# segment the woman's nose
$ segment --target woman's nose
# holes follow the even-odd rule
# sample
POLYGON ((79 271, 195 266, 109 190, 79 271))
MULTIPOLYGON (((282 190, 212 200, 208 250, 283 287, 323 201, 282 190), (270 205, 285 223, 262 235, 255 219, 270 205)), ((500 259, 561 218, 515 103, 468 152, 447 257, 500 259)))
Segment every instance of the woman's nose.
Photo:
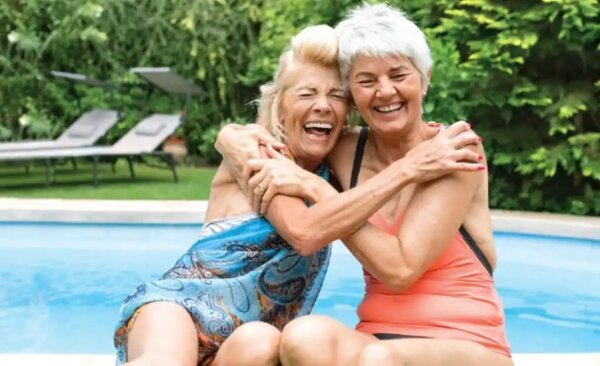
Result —
POLYGON ((382 98, 387 98, 393 96, 396 92, 396 90, 393 84, 390 80, 384 80, 379 82, 379 87, 376 92, 376 95, 382 98))
POLYGON ((322 96, 318 96, 313 106, 314 110, 317 112, 327 112, 331 110, 331 107, 328 101, 328 100, 327 96, 321 95, 322 96))

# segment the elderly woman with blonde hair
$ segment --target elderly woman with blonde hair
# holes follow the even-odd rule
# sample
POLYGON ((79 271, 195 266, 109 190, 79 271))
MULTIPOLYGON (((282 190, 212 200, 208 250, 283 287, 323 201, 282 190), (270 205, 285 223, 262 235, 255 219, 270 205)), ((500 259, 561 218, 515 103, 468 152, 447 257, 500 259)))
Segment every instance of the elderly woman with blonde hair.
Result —
MULTIPOLYGON (((427 93, 432 62, 424 33, 401 12, 386 5, 361 5, 337 26, 341 75, 351 94, 353 103, 368 127, 352 129, 342 136, 327 159, 344 192, 340 196, 359 190, 367 193, 348 195, 345 207, 330 199, 319 202, 322 215, 313 217, 312 226, 300 224, 303 238, 316 241, 327 231, 327 239, 339 236, 364 268, 365 295, 358 309, 359 323, 354 330, 331 318, 311 314, 294 320, 284 328, 281 340, 281 360, 284 365, 513 365, 506 335, 503 309, 492 278, 496 260, 488 202, 488 179, 483 165, 477 172, 453 171, 434 180, 412 179, 407 183, 393 185, 398 176, 389 176, 385 184, 391 191, 382 192, 365 189, 373 180, 398 168, 398 164, 409 158, 426 143, 435 141, 448 130, 437 134, 422 117, 422 103, 427 93), (385 200, 375 209, 365 208, 365 200, 385 200), (351 221, 354 226, 344 226, 351 221)), ((301 192, 301 186, 310 184, 307 177, 300 182, 287 178, 299 174, 297 168, 268 160, 250 159, 243 178, 247 180, 255 207, 270 210, 270 200, 285 191, 301 192)), ((222 154, 232 157, 249 156, 257 142, 241 134, 223 133, 218 145, 222 154)), ((475 156, 484 165, 485 160, 481 144, 473 144, 456 152, 457 161, 475 156)))
MULTIPOLYGON (((204 225, 195 244, 158 280, 143 284, 124 300, 114 339, 118 352, 116 361, 130 365, 253 365, 278 363, 279 330, 292 319, 310 312, 321 287, 329 260, 330 247, 326 246, 308 256, 302 256, 276 231, 282 220, 271 212, 264 216, 253 213, 244 193, 228 170, 226 161, 219 168, 214 178, 204 225), (262 340, 251 347, 240 348, 232 352, 238 342, 247 342, 249 337, 262 340)), ((332 149, 345 123, 348 104, 340 80, 337 61, 337 38, 330 26, 312 26, 298 34, 287 51, 282 54, 278 70, 272 82, 262 87, 259 103, 259 123, 276 136, 285 136, 289 144, 285 151, 305 168, 326 179, 330 171, 322 160, 332 149), (315 117, 330 127, 330 134, 314 136, 297 128, 315 117), (296 99, 297 88, 313 90, 318 106, 312 105, 308 98, 296 99), (301 141, 306 150, 296 148, 301 141), (284 119, 289 123, 283 126, 279 119, 284 119)), ((303 200, 294 203, 304 206, 303 200)))

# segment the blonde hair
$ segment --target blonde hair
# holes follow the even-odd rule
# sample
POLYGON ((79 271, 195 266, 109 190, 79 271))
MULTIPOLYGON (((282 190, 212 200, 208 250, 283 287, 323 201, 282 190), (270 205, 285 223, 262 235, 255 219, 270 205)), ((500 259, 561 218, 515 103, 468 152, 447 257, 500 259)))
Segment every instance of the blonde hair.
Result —
POLYGON ((314 64, 338 70, 338 40, 334 29, 327 25, 316 25, 305 28, 292 39, 289 47, 280 57, 278 67, 272 81, 260 87, 261 96, 257 101, 258 109, 257 123, 266 128, 279 141, 283 142, 285 138, 283 127, 279 120, 279 110, 282 94, 299 76, 297 72, 300 66, 306 64, 314 64))

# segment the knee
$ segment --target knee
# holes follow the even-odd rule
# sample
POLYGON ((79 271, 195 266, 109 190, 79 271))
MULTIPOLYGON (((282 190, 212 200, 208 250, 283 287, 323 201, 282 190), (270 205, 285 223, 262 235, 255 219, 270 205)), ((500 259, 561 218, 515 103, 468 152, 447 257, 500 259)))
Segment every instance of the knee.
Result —
POLYGON ((334 358, 330 353, 334 350, 333 346, 336 341, 335 330, 328 318, 322 316, 312 315, 308 315, 294 320, 286 325, 282 333, 280 347, 280 356, 284 363, 296 363, 325 364, 325 360, 334 358))
POLYGON ((378 341, 367 345, 359 352, 357 359, 356 366, 363 366, 374 365, 383 366, 402 366, 406 365, 402 357, 395 357, 390 348, 382 342, 378 341))
POLYGON ((251 365, 264 364, 277 364, 279 356, 279 347, 281 336, 280 331, 272 325, 262 322, 257 321, 247 323, 239 327, 234 333, 236 343, 240 346, 235 348, 239 352, 237 356, 244 360, 243 364, 251 365))

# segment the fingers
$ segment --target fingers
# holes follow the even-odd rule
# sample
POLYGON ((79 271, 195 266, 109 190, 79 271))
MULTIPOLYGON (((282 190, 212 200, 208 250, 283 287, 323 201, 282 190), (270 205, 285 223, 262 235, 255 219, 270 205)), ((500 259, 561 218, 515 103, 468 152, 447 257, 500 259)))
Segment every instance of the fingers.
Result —
POLYGON ((454 157, 455 161, 460 162, 466 162, 479 163, 483 160, 483 156, 469 149, 464 148, 464 149, 457 150, 454 157))
POLYGON ((464 121, 458 121, 453 124, 444 130, 443 133, 445 133, 450 138, 458 136, 461 133, 470 130, 471 128, 470 124, 464 121))
MULTIPOLYGON (((265 148, 266 153, 267 157, 274 159, 282 160, 287 160, 287 158, 280 153, 274 148, 273 144, 268 143, 265 148)), ((284 145, 283 145, 284 147, 286 146, 284 145)))
POLYGON ((270 204, 272 199, 274 198, 277 193, 276 189, 273 185, 269 185, 269 186, 266 191, 262 197, 262 200, 260 206, 260 214, 265 215, 268 209, 269 204, 270 204))
POLYGON ((451 144, 454 148, 459 149, 471 145, 477 145, 481 142, 481 138, 477 134, 471 130, 460 133, 460 134, 456 136, 451 138, 451 144))
POLYGON ((248 187, 248 182, 252 175, 254 171, 252 167, 251 162, 257 160, 255 159, 250 159, 252 160, 248 160, 242 171, 241 180, 240 185, 243 192, 247 192, 246 191, 248 187))
POLYGON ((484 164, 480 163, 477 164, 461 162, 453 162, 448 165, 448 168, 453 171, 478 172, 476 171, 480 171, 488 169, 487 168, 484 164))
POLYGON ((242 173, 242 178, 244 178, 246 182, 247 184, 254 175, 255 173, 261 171, 266 164, 267 164, 268 160, 264 159, 251 159, 246 162, 246 164, 242 173))
POLYGON ((252 203, 252 210, 256 212, 261 212, 261 205, 265 192, 269 189, 270 185, 271 177, 270 175, 266 175, 262 181, 258 184, 253 192, 252 203))
POLYGON ((228 125, 221 131, 229 132, 226 129, 233 131, 235 131, 233 135, 237 138, 244 134, 248 136, 255 141, 255 143, 264 145, 268 143, 274 144, 275 148, 280 148, 285 145, 279 142, 270 134, 268 130, 261 126, 257 124, 248 124, 246 125, 228 125))
POLYGON ((286 146, 282 143, 278 141, 265 129, 259 126, 261 128, 259 128, 254 131, 254 135, 258 142, 258 143, 262 145, 271 144, 277 148, 278 150, 286 146))
POLYGON ((248 194, 252 194, 258 185, 263 181, 265 177, 268 173, 266 169, 261 169, 264 167, 265 161, 260 161, 256 160, 256 161, 253 160, 251 165, 249 160, 248 166, 252 168, 256 168, 261 167, 258 169, 252 169, 255 173, 248 181, 247 188, 248 194))

